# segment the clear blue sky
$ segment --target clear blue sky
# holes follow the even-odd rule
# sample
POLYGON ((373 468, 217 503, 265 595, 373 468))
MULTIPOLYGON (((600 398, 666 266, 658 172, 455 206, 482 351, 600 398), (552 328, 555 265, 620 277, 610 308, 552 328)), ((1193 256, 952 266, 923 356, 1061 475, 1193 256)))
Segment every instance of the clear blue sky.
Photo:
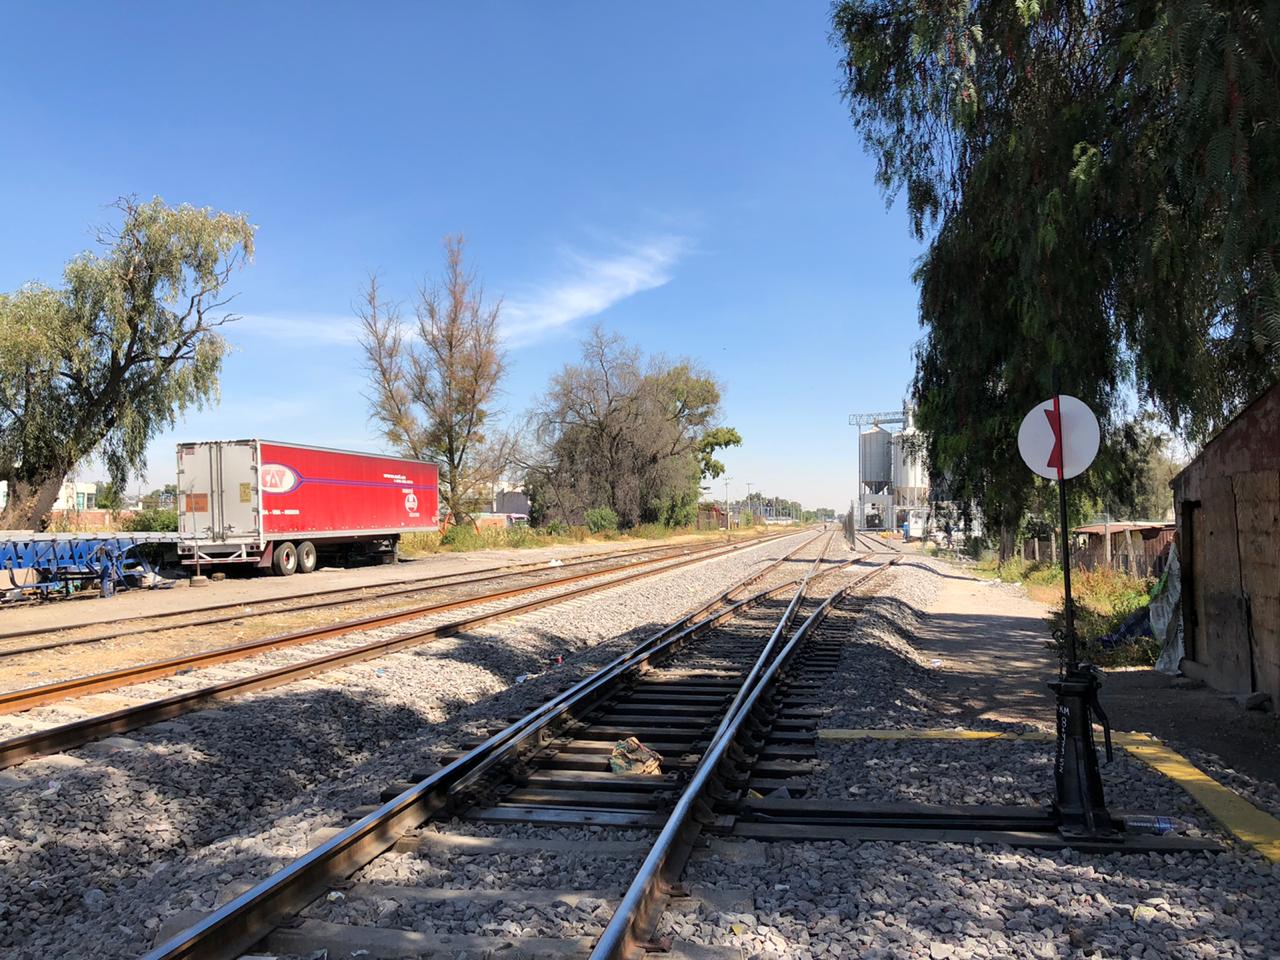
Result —
POLYGON ((511 370, 502 404, 512 416, 522 413, 596 320, 654 352, 691 356, 724 381, 724 421, 742 431, 745 445, 726 453, 733 496, 755 489, 841 510, 852 496, 855 431, 846 425, 847 412, 896 408, 911 376, 911 347, 919 335, 910 269, 920 249, 908 237, 901 205, 887 211, 838 94, 838 56, 827 40, 827 2, 605 4, 581 1, 549 3, 34 4, 8 7, 1 78, 7 130, 0 142, 0 290, 34 279, 57 284, 64 260, 92 245, 91 228, 111 221, 107 204, 124 193, 245 212, 258 227, 256 260, 234 279, 239 314, 216 408, 192 415, 151 447, 149 485, 172 480, 174 440, 258 436, 364 449, 381 447, 367 417, 352 308, 369 270, 381 271, 386 291, 404 300, 439 263, 441 237, 461 231, 489 293, 506 298, 511 370))

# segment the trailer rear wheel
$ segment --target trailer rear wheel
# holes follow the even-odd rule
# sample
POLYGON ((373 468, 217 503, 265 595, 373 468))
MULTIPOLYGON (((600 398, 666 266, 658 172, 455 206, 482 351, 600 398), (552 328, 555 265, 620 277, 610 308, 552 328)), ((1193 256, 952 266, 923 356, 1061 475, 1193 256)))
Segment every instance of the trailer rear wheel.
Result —
POLYGON ((303 574, 307 574, 314 571, 317 565, 317 552, 315 546, 309 541, 305 541, 297 545, 297 572, 303 574))
POLYGON ((298 553, 293 544, 288 542, 276 543, 273 551, 272 566, 274 571, 277 575, 284 576, 292 575, 298 568, 298 553))

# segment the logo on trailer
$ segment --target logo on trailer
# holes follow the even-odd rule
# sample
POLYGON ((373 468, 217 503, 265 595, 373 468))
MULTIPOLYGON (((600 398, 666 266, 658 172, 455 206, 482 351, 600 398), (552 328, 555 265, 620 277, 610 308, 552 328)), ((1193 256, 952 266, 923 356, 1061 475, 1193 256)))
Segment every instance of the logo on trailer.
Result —
POLYGON ((265 493, 278 494, 288 493, 299 485, 300 479, 292 469, 284 465, 278 464, 264 464, 260 470, 260 482, 261 488, 265 493))
POLYGON ((418 499, 415 493, 411 491, 405 497, 404 503, 406 511, 412 514, 416 512, 418 508, 418 499))

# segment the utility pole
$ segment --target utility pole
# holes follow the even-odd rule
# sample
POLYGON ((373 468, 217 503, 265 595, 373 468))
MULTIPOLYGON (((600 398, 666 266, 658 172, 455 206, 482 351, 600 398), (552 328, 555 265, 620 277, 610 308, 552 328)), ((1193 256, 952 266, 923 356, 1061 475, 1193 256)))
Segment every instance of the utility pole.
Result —
POLYGON ((729 484, 730 478, 727 474, 724 479, 725 485, 725 516, 726 536, 728 540, 731 536, 730 527, 729 498, 729 484))
POLYGON ((746 485, 747 489, 747 495, 746 499, 747 509, 751 510, 754 519, 754 510, 752 506, 751 493, 752 483, 748 482, 746 485))

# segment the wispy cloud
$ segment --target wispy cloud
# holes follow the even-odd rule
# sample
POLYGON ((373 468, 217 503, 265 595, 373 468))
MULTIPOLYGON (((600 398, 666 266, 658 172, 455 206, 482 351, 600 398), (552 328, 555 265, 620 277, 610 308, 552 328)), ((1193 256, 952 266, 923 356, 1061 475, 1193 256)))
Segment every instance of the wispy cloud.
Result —
POLYGON ((249 337, 269 339, 298 344, 355 344, 359 335, 359 322, 354 315, 342 316, 316 314, 312 315, 246 315, 224 329, 233 340, 249 337))
MULTIPOLYGON (((688 241, 682 236, 665 235, 615 247, 614 253, 587 255, 575 250, 563 251, 559 277, 508 294, 502 308, 502 334, 509 345, 524 345, 563 327, 599 314, 630 296, 662 286, 671 281, 673 269, 688 249, 688 241)), ((354 315, 304 314, 246 314, 225 330, 232 340, 269 340, 296 345, 353 345, 359 340, 359 322, 354 315)))
POLYGON ((673 268, 687 249, 686 239, 676 236, 663 236, 627 246, 612 255, 588 256, 575 252, 566 252, 564 276, 535 287, 525 293, 508 296, 503 308, 503 335, 510 344, 517 345, 530 342, 545 334, 599 314, 615 304, 635 294, 662 286, 671 280, 673 268))

